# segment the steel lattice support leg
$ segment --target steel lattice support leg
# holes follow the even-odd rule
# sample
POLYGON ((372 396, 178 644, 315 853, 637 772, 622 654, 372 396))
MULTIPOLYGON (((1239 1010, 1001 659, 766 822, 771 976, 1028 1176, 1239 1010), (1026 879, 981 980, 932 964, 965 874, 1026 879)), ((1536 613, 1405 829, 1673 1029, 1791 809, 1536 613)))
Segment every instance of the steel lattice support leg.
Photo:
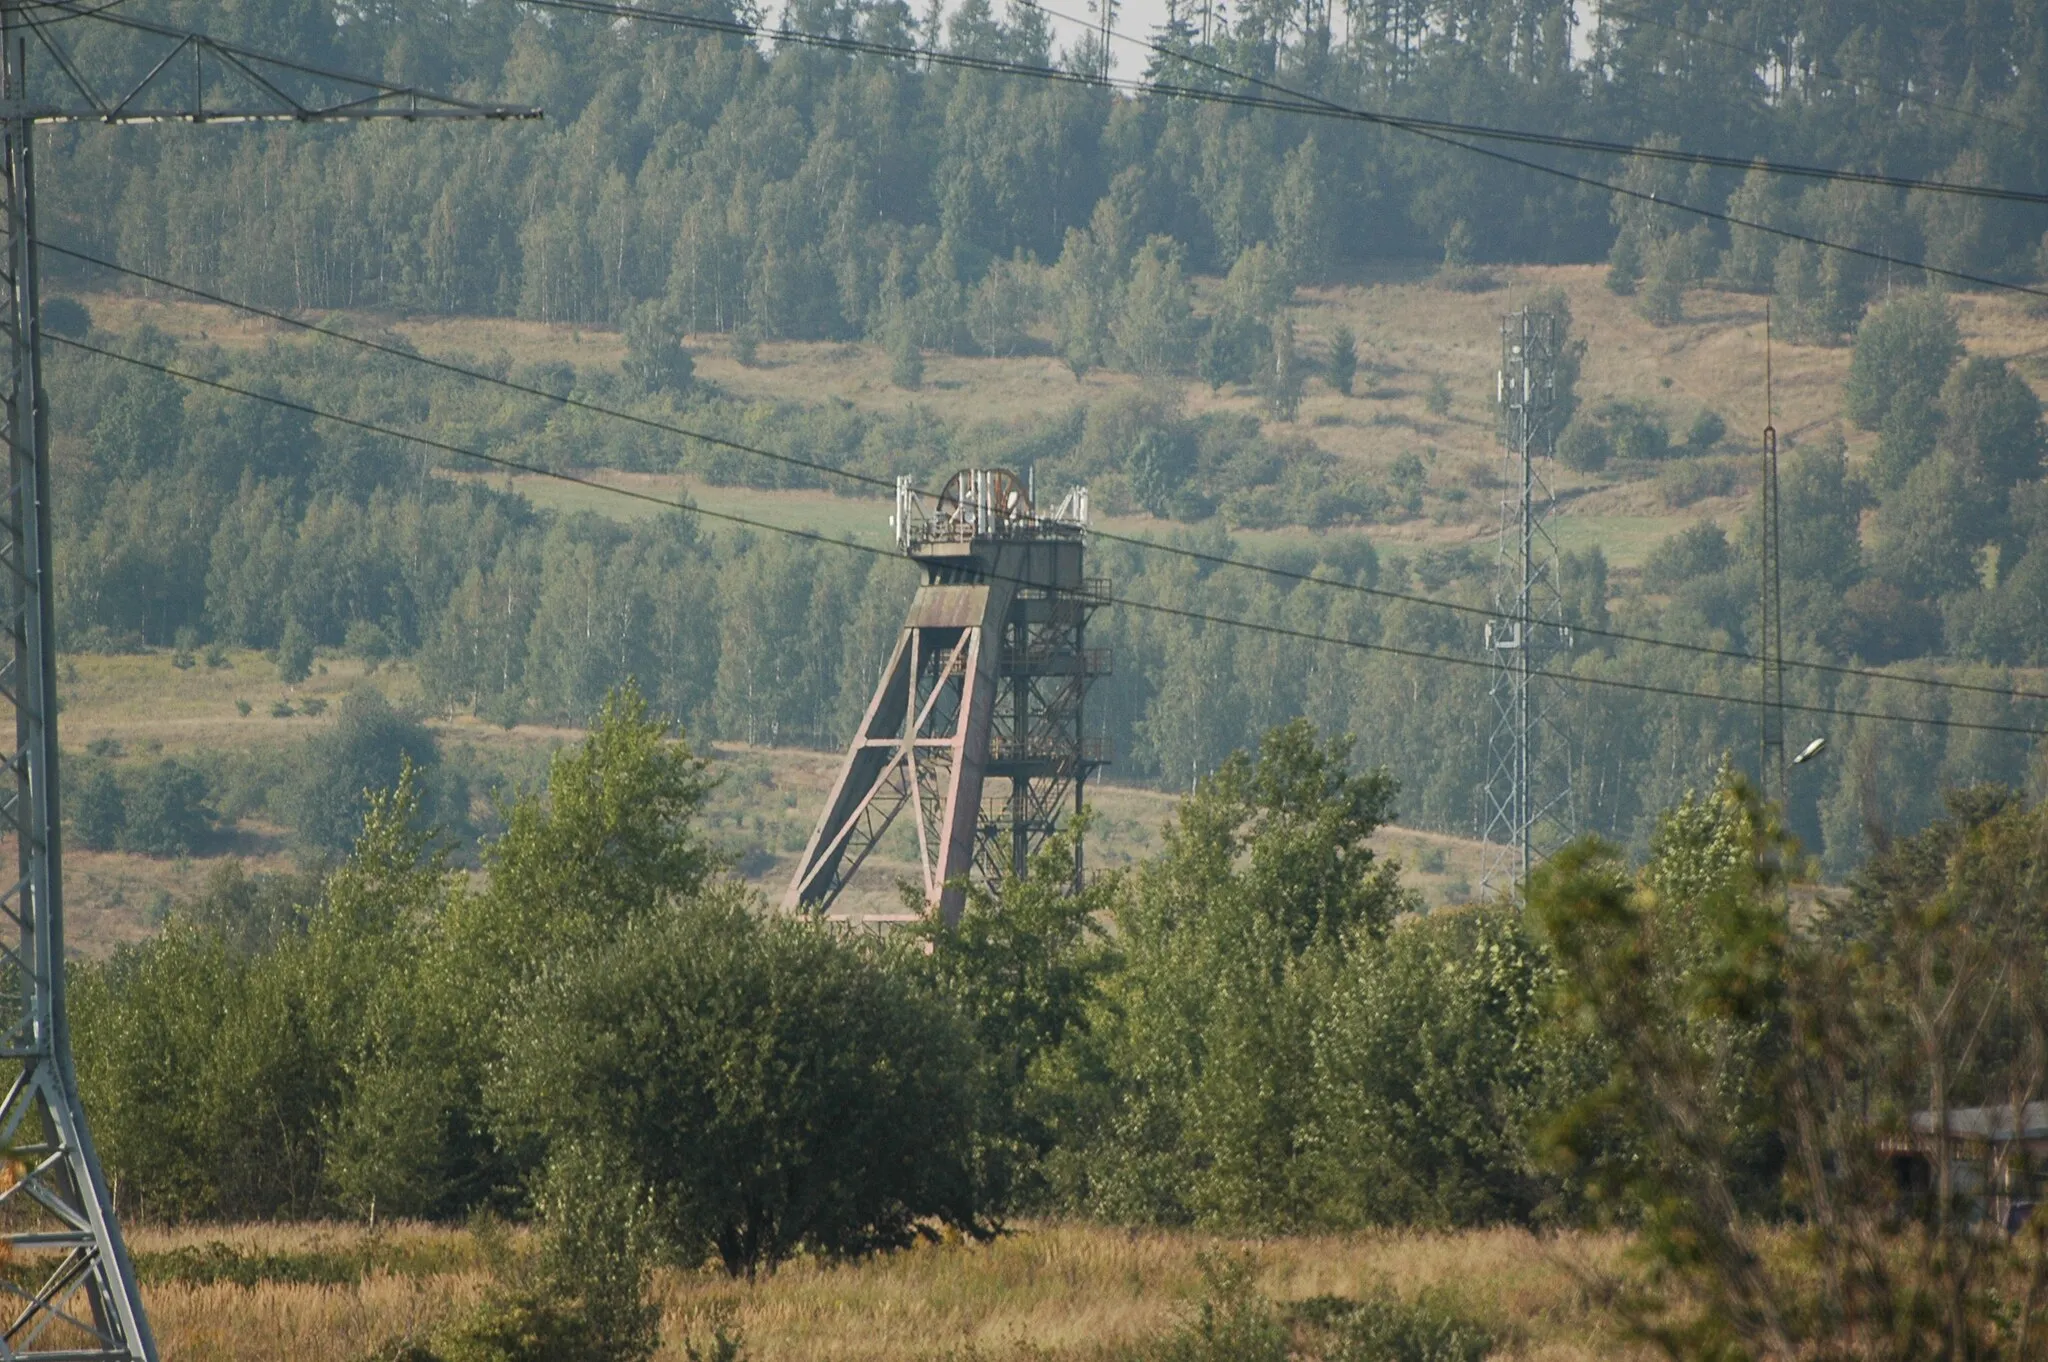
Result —
POLYGON ((14 1072, 0 1107, 0 1239, 17 1265, 43 1264, 36 1290, 0 1278, 0 1292, 17 1298, 0 1329, 0 1357, 155 1359, 156 1350, 80 1105, 64 1009, 63 947, 48 443, 39 370, 39 305, 35 259, 31 124, 22 117, 24 44, 10 5, 0 5, 0 38, 5 44, 5 96, 9 109, 0 195, 4 195, 7 372, 0 416, 10 475, 5 510, 6 657, 0 687, 16 714, 12 788, 4 818, 17 843, 17 876, 0 900, 18 945, 0 948, 0 976, 11 994, 3 1060, 14 1072))
POLYGON ((928 585, 921 589, 786 894, 787 909, 824 912, 905 808, 913 811, 923 893, 927 906, 951 925, 965 906, 962 882, 972 869, 994 709, 1002 621, 1012 594, 1008 585, 928 585))

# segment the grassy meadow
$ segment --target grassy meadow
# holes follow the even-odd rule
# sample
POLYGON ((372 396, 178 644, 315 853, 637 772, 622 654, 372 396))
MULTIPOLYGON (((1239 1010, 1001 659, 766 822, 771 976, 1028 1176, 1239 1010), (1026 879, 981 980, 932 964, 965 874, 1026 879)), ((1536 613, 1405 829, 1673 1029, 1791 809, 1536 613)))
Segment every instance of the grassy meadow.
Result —
MULTIPOLYGON (((1580 1284, 1583 1268, 1618 1265, 1623 1245, 1612 1238, 1573 1236, 1541 1240, 1514 1230, 1240 1239, 1200 1234, 1026 1222, 991 1245, 947 1243, 837 1266, 799 1260, 749 1283, 713 1272, 660 1274, 654 1291, 663 1311, 664 1358, 680 1362, 721 1328, 741 1341, 751 1362, 998 1362, 1108 1358, 1193 1316, 1206 1290, 1205 1268, 1238 1257, 1251 1262, 1259 1290, 1280 1303, 1322 1295, 1358 1296, 1386 1286, 1408 1298, 1426 1290, 1444 1292, 1506 1341, 1497 1357, 1535 1362, 1588 1362, 1637 1356, 1619 1325, 1580 1284)), ((355 1362, 394 1340, 425 1335, 471 1306, 488 1287, 490 1256, 520 1251, 518 1241, 480 1242, 472 1230, 421 1226, 265 1225, 132 1232, 146 1295, 166 1362, 216 1362, 264 1357, 309 1362, 355 1362)))

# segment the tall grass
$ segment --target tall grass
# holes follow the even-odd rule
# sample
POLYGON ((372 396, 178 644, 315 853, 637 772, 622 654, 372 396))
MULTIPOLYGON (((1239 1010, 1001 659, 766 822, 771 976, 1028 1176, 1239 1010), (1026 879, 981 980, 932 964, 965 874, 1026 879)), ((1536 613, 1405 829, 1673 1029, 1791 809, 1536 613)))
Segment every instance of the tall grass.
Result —
MULTIPOLYGON (((714 1273, 665 1272, 655 1286, 664 1314, 664 1358, 681 1362, 691 1342, 704 1354, 719 1328, 740 1339, 750 1362, 904 1362, 912 1359, 1109 1360, 1188 1321, 1206 1289, 1204 1265, 1222 1255, 1248 1256, 1258 1291, 1281 1303, 1319 1296, 1366 1297, 1382 1286, 1407 1299, 1434 1288, 1507 1340, 1499 1356, 1541 1362, 1584 1362, 1631 1357, 1615 1322, 1582 1294, 1565 1263, 1574 1257, 1611 1267, 1621 1241, 1584 1235, 1543 1242, 1516 1230, 1239 1239, 1036 1222, 991 1245, 943 1244, 845 1265, 798 1261, 749 1284, 714 1273)), ((286 1358, 299 1362, 359 1362, 395 1338, 424 1335, 472 1307, 490 1282, 483 1253, 467 1231, 439 1227, 265 1226, 138 1232, 133 1245, 155 1279, 145 1292, 166 1362, 237 1362, 286 1358), (230 1284, 209 1271, 177 1272, 176 1262, 211 1263, 223 1255, 211 1242, 225 1242, 246 1259, 277 1264, 270 1277, 324 1277, 294 1265, 356 1259, 368 1266, 350 1283, 263 1279, 264 1269, 242 1273, 253 1285, 230 1284)))

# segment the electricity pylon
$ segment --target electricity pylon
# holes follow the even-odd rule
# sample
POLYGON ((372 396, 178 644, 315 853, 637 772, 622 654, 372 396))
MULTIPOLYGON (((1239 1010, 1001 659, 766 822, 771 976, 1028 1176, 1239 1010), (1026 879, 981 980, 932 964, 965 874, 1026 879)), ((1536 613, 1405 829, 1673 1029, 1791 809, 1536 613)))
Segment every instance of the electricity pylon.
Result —
POLYGON ((67 0, 0 0, 0 219, 0 281, 5 373, 0 375, 0 441, 5 443, 9 482, 0 506, 1 611, 0 696, 14 710, 13 787, 0 793, 0 827, 17 842, 17 878, 0 892, 0 1077, 9 1081, 0 1104, 0 1257, 14 1269, 0 1278, 0 1298, 15 1298, 0 1316, 0 1357, 154 1362, 157 1352, 80 1102, 65 1014, 61 841, 52 579, 52 512, 47 399, 42 382, 32 129, 51 122, 321 122, 387 118, 537 118, 538 111, 474 104, 309 67, 67 0), (89 81, 64 44, 66 21, 117 24, 147 47, 141 77, 104 92, 89 81))
POLYGON ((1525 880, 1541 850, 1570 832, 1574 809, 1569 741, 1559 721, 1546 663, 1569 650, 1573 639, 1565 615, 1557 549, 1544 521, 1553 497, 1536 464, 1554 451, 1558 405, 1556 382, 1564 335, 1556 314, 1534 309, 1511 314, 1502 324, 1502 363, 1496 379, 1501 441, 1507 452, 1513 481, 1504 499, 1495 598, 1496 617, 1487 623, 1485 641, 1492 664, 1493 724, 1488 736, 1486 782, 1481 795, 1485 852, 1480 883, 1486 890, 1525 880))

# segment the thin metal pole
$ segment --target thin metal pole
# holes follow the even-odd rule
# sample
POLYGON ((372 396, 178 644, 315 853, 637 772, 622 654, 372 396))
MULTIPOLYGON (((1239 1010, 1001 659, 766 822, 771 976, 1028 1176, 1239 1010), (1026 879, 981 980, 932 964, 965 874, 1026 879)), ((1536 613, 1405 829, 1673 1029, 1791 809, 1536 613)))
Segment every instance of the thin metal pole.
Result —
POLYGON ((1520 645, 1512 660, 1515 677, 1514 791, 1512 796, 1517 833, 1518 881, 1526 883, 1532 860, 1532 832, 1530 814, 1530 655, 1535 641, 1531 608, 1531 584, 1535 567, 1533 535, 1533 479, 1529 401, 1532 387, 1531 324, 1527 311, 1516 315, 1521 362, 1513 380, 1521 392, 1514 426, 1515 450, 1520 466, 1517 573, 1516 622, 1520 645))
POLYGON ((1784 735, 1784 702, 1781 543, 1781 510, 1778 439, 1774 424, 1771 311, 1767 299, 1765 325, 1765 425, 1763 433, 1763 481, 1760 510, 1762 551, 1759 585, 1761 607, 1758 646, 1760 673, 1759 784, 1765 797, 1785 801, 1789 798, 1784 735))

